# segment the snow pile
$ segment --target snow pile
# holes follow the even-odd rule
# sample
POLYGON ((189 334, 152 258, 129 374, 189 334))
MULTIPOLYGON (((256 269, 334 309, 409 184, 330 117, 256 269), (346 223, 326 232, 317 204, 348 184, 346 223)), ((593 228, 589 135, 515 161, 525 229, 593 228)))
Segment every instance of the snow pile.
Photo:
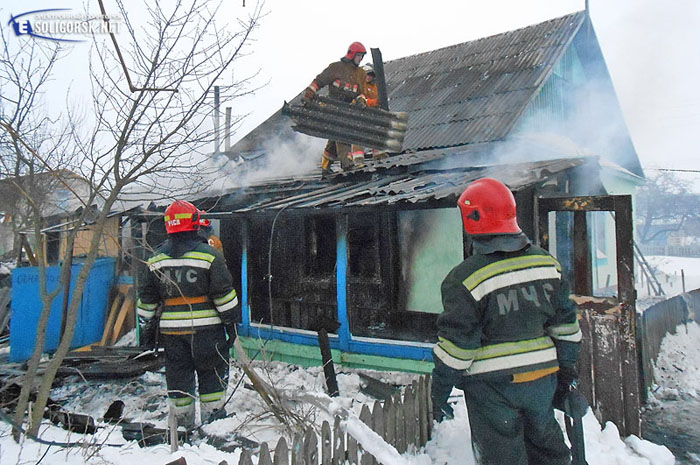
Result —
POLYGON ((657 399, 675 399, 687 395, 698 398, 698 386, 700 386, 700 366, 697 362, 700 358, 700 327, 696 322, 691 322, 686 325, 679 325, 676 330, 676 334, 669 334, 663 339, 660 352, 654 367, 654 374, 657 386, 653 389, 653 396, 657 399))

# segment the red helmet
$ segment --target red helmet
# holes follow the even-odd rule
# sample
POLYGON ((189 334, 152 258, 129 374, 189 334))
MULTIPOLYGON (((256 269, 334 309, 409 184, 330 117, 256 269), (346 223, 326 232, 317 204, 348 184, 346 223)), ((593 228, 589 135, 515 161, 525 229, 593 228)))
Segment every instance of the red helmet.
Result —
POLYGON ((362 43, 358 42, 353 42, 349 47, 347 52, 345 58, 349 60, 353 60, 356 54, 359 53, 366 54, 366 49, 362 43))
POLYGON ((471 182, 459 198, 458 205, 462 214, 463 224, 466 232, 471 235, 500 234, 516 234, 521 232, 516 216, 516 204, 513 194, 507 186, 498 180, 490 178, 484 178, 471 182))
POLYGON ((201 215, 206 213, 206 211, 200 210, 198 212, 200 216, 200 227, 210 227, 211 225, 211 221, 208 219, 202 218, 201 215))
POLYGON ((167 233, 171 234, 189 231, 194 231, 199 230, 200 224, 200 212, 192 203, 181 200, 177 200, 168 207, 165 212, 164 219, 167 233))

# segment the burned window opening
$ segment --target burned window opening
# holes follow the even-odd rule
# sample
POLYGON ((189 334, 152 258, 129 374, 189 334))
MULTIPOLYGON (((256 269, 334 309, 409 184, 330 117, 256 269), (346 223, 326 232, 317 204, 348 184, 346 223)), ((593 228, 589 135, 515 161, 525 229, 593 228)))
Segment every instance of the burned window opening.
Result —
POLYGON ((336 243, 336 228, 335 217, 331 215, 317 215, 306 218, 304 228, 306 241, 305 242, 305 271, 307 275, 325 276, 334 272, 337 258, 336 243))
POLYGON ((378 219, 376 214, 366 213, 361 213, 350 216, 348 222, 348 265, 350 278, 379 279, 380 268, 378 226, 378 219))

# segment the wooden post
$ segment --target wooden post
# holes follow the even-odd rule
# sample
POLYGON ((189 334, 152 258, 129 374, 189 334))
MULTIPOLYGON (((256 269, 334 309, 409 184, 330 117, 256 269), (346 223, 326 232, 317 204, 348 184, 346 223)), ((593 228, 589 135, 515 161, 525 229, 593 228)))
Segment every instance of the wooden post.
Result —
POLYGON ((682 287, 682 292, 684 293, 686 292, 685 279, 684 275, 684 271, 685 270, 681 269, 681 273, 682 287))
POLYGON ((592 271, 591 246, 588 234, 587 211, 574 211, 574 224, 573 228, 574 242, 574 293, 580 295, 592 295, 592 271))
POLYGON ((339 395, 339 391, 332 356, 328 334, 325 328, 321 328, 317 333, 322 358, 324 375, 328 392, 331 397, 336 397, 339 395))

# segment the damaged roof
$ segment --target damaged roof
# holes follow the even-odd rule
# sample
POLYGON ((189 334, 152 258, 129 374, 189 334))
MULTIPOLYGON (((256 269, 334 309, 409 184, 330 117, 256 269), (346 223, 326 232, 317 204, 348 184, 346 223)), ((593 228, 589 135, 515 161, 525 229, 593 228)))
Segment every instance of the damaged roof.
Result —
POLYGON ((403 145, 404 151, 416 151, 439 147, 446 147, 498 140, 506 136, 527 105, 543 85, 553 68, 568 48, 587 15, 583 11, 520 29, 387 62, 384 67, 391 111, 409 112, 409 127, 403 145))
POLYGON ((211 211, 242 214, 257 212, 275 212, 285 209, 298 210, 343 208, 350 209, 357 207, 380 207, 385 208, 393 206, 420 208, 421 203, 433 205, 442 201, 453 203, 469 182, 482 177, 496 176, 515 192, 548 180, 570 169, 583 165, 587 158, 573 158, 504 165, 478 166, 468 168, 439 171, 433 170, 418 172, 383 173, 361 182, 355 180, 335 181, 321 180, 317 177, 292 178, 240 188, 214 200, 216 207, 211 211))
MULTIPOLYGON (((416 152, 428 149, 461 146, 473 143, 495 141, 505 137, 547 80, 553 69, 569 47, 586 19, 586 11, 581 11, 538 24, 480 39, 390 61, 384 62, 384 71, 391 111, 408 112, 408 129, 403 144, 403 152, 416 152)), ((278 111, 233 146, 232 151, 242 154, 258 149, 272 137, 292 137, 291 120, 278 111)), ((292 101, 298 103, 302 94, 298 94, 292 101)))

